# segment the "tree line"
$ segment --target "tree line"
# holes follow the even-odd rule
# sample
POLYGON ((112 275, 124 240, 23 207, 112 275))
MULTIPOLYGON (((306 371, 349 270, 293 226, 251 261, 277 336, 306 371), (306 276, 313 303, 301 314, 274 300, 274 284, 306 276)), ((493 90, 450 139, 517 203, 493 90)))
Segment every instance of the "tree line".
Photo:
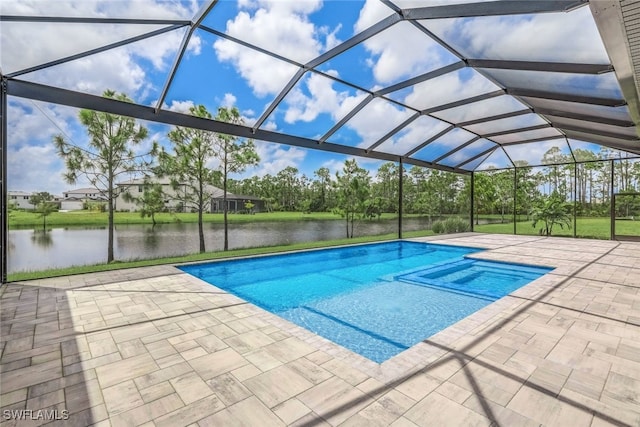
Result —
MULTIPOLYGON (((404 213, 431 217, 458 214, 468 216, 471 209, 471 181, 469 176, 415 166, 408 168, 393 162, 383 163, 374 173, 364 168, 354 159, 345 160, 342 169, 333 174, 324 166, 307 176, 294 167, 287 167, 275 175, 253 176, 239 180, 230 177, 260 163, 254 141, 198 129, 175 127, 167 133, 170 149, 162 148, 156 141, 144 145, 149 131, 132 118, 89 110, 80 110, 79 118, 89 137, 88 147, 77 146, 60 135, 54 137, 57 152, 65 161, 67 171, 64 176, 67 182, 73 184, 83 177, 106 196, 108 217, 108 262, 113 262, 113 217, 115 208, 116 184, 123 175, 145 177, 147 183, 141 196, 126 195, 140 206, 141 215, 151 217, 165 208, 162 187, 153 181, 159 177, 169 177, 173 189, 181 188, 179 194, 185 207, 198 213, 199 251, 205 252, 203 215, 213 196, 212 186, 223 189, 224 249, 228 249, 227 193, 232 193, 256 196, 262 199, 268 211, 333 212, 345 219, 346 237, 353 237, 354 224, 357 220, 378 218, 384 213, 399 213, 400 179, 402 175, 402 209, 404 213)), ((474 174, 474 215, 498 214, 504 219, 513 210, 515 193, 515 213, 528 215, 545 195, 552 194, 563 202, 571 200, 574 188, 585 213, 592 214, 603 211, 610 201, 611 167, 615 168, 618 189, 622 191, 640 190, 640 163, 619 159, 611 166, 611 162, 588 162, 600 156, 587 150, 574 150, 574 156, 587 163, 562 165, 566 159, 558 147, 554 147, 544 154, 543 163, 553 164, 537 169, 519 161, 515 170, 492 170, 474 174), (576 180, 572 178, 575 169, 579 172, 576 180)), ((243 125, 243 120, 237 108, 219 108, 214 116, 202 105, 191 107, 189 115, 243 125)), ((125 102, 132 102, 127 96, 108 90, 102 96, 125 102)))
MULTIPOLYGON (((573 210, 575 201, 576 216, 609 216, 613 193, 631 193, 640 192, 640 160, 625 158, 621 152, 603 146, 598 153, 582 149, 575 149, 572 154, 563 154, 559 147, 552 147, 543 156, 542 161, 546 166, 531 166, 522 161, 516 162, 516 168, 505 170, 488 170, 475 173, 475 202, 474 211, 477 217, 482 214, 499 214, 504 221, 506 215, 526 216, 527 217, 552 197, 559 203, 564 204, 565 210, 573 210), (574 157, 579 163, 572 162, 574 157)), ((621 197, 616 204, 615 216, 626 216, 633 206, 634 199, 621 197)))

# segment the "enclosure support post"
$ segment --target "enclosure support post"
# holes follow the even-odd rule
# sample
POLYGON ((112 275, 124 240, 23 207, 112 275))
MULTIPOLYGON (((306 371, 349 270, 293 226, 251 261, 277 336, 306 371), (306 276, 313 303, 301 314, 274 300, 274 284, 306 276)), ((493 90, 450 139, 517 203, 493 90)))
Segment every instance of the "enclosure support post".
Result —
POLYGON ((474 201, 475 185, 475 172, 471 171, 470 184, 470 228, 471 232, 474 232, 474 207, 475 199, 474 201))
POLYGON ((398 239, 402 239, 402 228, 403 206, 403 166, 402 157, 399 160, 399 170, 398 175, 399 173, 398 188, 398 239))
POLYGON ((7 177, 7 168, 8 164, 7 157, 7 97, 7 85, 6 80, 3 76, 0 82, 0 237, 0 285, 6 283, 7 279, 8 233, 8 200, 7 177))
POLYGON ((615 216, 614 195, 614 180, 615 176, 614 169, 614 160, 610 160, 610 165, 611 169, 610 174, 610 240, 615 240, 615 216))
POLYGON ((574 175, 573 196, 574 200, 573 207, 573 237, 576 238, 577 236, 577 199, 578 195, 577 188, 578 181, 577 177, 578 173, 578 164, 574 162, 574 175))
POLYGON ((517 217, 517 183, 517 169, 518 168, 514 167, 514 175, 513 196, 513 234, 516 235, 517 233, 516 225, 517 217))

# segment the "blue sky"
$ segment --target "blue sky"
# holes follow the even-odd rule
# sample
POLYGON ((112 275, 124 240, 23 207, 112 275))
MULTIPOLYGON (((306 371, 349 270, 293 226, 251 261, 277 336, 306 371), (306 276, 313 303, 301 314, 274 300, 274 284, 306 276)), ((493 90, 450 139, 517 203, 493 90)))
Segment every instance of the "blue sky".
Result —
MULTIPOLYGON (((282 1, 252 0, 220 0, 202 24, 301 64, 311 60, 393 13, 379 0, 348 1, 328 0, 282 1)), ((237 106, 247 124, 254 125, 299 67, 199 29, 193 36, 162 108, 186 113, 191 105, 204 104, 212 113, 220 106, 237 106)), ((586 6, 568 14, 422 21, 424 26, 475 58, 522 59, 522 44, 527 41, 527 59, 605 62, 609 61, 586 6), (567 37, 564 46, 557 46, 558 36, 579 33, 582 37, 567 37), (538 36, 530 41, 532 28, 538 36)), ((98 95, 108 88, 123 92, 140 104, 156 105, 184 33, 182 29, 22 76, 20 78, 98 95)), ((64 163, 56 156, 51 139, 60 132, 79 146, 85 146, 87 138, 77 120, 78 110, 10 97, 9 126, 9 188, 13 190, 61 192, 77 186, 63 182, 64 163)), ((377 90, 456 62, 457 58, 407 22, 402 22, 318 66, 321 72, 356 84, 367 90, 377 90)), ((6 74, 163 27, 159 26, 125 25, 45 24, 30 26, 20 23, 4 23, 1 32, 3 51, 0 64, 6 74)), ((319 138, 365 98, 366 93, 318 73, 306 72, 260 128, 311 138, 319 138)), ((190 19, 201 7, 200 1, 122 0, 22 0, 3 4, 3 14, 164 18, 190 19)), ((497 90, 497 86, 472 69, 462 69, 387 95, 392 100, 421 109, 497 90)), ((326 140, 365 149, 412 115, 414 111, 382 99, 375 99, 326 140)), ((328 167, 334 172, 340 168, 346 156, 257 141, 261 164, 244 175, 274 174, 290 165, 311 177, 319 167, 328 167)), ((397 154, 405 153, 447 127, 436 118, 422 117, 379 146, 379 150, 397 154)), ((445 119, 467 120, 489 108, 497 114, 520 109, 524 106, 506 95, 470 105, 462 111, 454 109, 434 114, 445 119)), ((595 95, 617 89, 611 75, 577 79, 570 75, 540 81, 560 92, 566 87, 589 88, 595 95)), ((416 158, 434 159, 474 136, 463 130, 454 130, 423 152, 417 151, 416 158)), ((453 166, 465 155, 473 156, 494 144, 482 138, 446 161, 453 166)), ((165 146, 168 126, 146 122, 152 138, 165 146)), ((513 126, 522 127, 537 123, 536 118, 524 115, 510 120, 513 126)), ((397 1, 402 8, 442 3, 436 0, 397 1)), ((360 164, 374 171, 382 163, 359 158, 360 164)), ((546 146, 541 144, 528 152, 534 160, 546 146)), ((531 76, 510 74, 506 78, 528 80, 531 76)), ((494 123, 496 129, 506 123, 494 123)))

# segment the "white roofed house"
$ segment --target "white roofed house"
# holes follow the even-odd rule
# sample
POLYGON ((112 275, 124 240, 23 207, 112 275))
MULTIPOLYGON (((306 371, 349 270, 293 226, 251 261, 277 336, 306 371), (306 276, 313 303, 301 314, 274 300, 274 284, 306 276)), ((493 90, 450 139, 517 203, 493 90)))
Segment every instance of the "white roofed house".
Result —
POLYGON ((155 178, 151 180, 143 178, 137 178, 126 181, 120 182, 116 184, 116 191, 117 195, 115 204, 118 211, 130 211, 134 212, 140 210, 140 205, 134 200, 142 197, 146 188, 157 183, 161 186, 164 198, 164 203, 167 210, 180 210, 182 205, 181 198, 178 194, 185 189, 181 184, 176 190, 172 185, 169 178, 155 178), (132 197, 124 195, 127 194, 132 197))
MULTIPOLYGON (((190 205, 185 207, 183 194, 187 191, 187 184, 180 184, 176 189, 172 186, 169 178, 156 178, 152 180, 142 178, 138 178, 122 182, 116 184, 118 195, 116 201, 116 209, 120 211, 136 211, 140 210, 140 205, 123 194, 127 193, 135 199, 141 197, 145 190, 145 186, 156 184, 160 184, 164 195, 164 202, 167 210, 176 211, 190 210, 190 205)), ((235 213, 247 212, 246 202, 253 203, 252 212, 259 212, 264 210, 264 202, 258 197, 247 195, 238 195, 227 192, 227 200, 228 212, 235 213)), ((204 211, 210 213, 219 213, 223 212, 223 190, 217 187, 211 186, 206 186, 206 192, 212 195, 208 210, 204 211)))
POLYGON ((83 188, 75 189, 64 192, 61 200, 60 209, 63 210, 83 210, 86 202, 107 202, 107 198, 102 191, 91 187, 83 188))
POLYGON ((30 203, 30 198, 32 193, 21 191, 8 191, 8 200, 9 204, 15 206, 15 208, 32 210, 34 209, 34 205, 30 203))

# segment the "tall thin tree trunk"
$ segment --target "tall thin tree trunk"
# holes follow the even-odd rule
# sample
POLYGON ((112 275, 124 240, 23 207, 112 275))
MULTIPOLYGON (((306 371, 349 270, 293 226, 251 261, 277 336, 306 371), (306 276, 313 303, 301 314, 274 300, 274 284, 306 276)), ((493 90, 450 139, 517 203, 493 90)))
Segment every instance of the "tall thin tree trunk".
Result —
POLYGON ((204 254, 205 250, 204 232, 203 229, 203 207, 202 204, 198 210, 198 220, 199 242, 199 252, 204 254))
POLYGON ((346 238, 349 238, 349 212, 347 209, 345 217, 346 221, 346 238))
POLYGON ((224 226, 224 245, 223 250, 228 252, 228 217, 227 194, 227 176, 228 172, 227 165, 227 151, 225 148, 224 161, 223 189, 223 204, 224 226))
POLYGON ((204 234, 203 227, 203 212, 204 208, 203 191, 204 191, 202 179, 200 179, 199 187, 198 204, 198 220, 199 242, 199 249, 200 253, 204 253, 206 251, 205 246, 204 234))
POLYGON ((107 263, 110 263, 114 261, 114 209, 113 202, 114 204, 113 183, 113 176, 110 174, 108 181, 108 241, 107 259, 107 263))

